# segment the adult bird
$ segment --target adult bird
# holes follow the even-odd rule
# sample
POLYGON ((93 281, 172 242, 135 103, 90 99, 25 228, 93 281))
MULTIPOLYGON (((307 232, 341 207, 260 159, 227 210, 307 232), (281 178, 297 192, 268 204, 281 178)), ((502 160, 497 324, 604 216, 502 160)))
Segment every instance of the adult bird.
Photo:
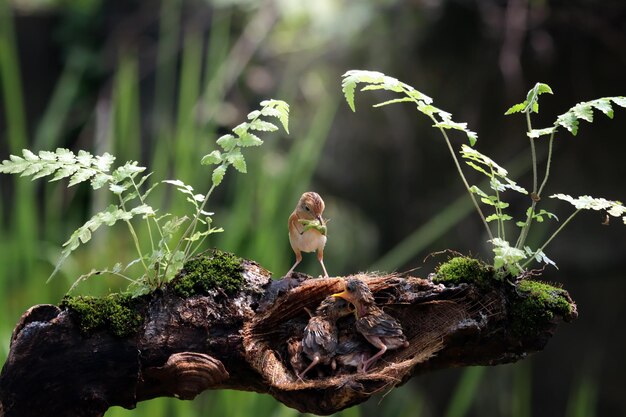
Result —
POLYGON ((323 261, 323 251, 327 240, 326 231, 326 221, 321 217, 325 207, 324 201, 316 192, 304 192, 300 198, 288 221, 289 239, 292 248, 296 256, 296 261, 286 275, 287 277, 293 272, 295 268, 302 260, 302 252, 310 252, 317 251, 317 257, 322 267, 325 277, 329 277, 323 261))

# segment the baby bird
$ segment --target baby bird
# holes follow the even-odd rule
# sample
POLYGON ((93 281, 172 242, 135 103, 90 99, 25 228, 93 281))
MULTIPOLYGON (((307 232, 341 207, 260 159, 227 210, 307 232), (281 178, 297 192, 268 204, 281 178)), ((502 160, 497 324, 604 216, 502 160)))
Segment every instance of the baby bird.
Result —
POLYGON ((340 369, 347 370, 347 368, 356 368, 357 372, 362 372, 364 364, 371 356, 370 347, 364 339, 359 335, 351 332, 349 333, 340 334, 336 351, 336 361, 340 368, 340 369))
POLYGON ((388 350, 396 349, 402 347, 406 347, 409 345, 399 322, 376 305, 374 298, 368 286, 362 281, 358 279, 349 279, 346 284, 346 289, 342 292, 334 294, 331 296, 343 298, 355 306, 356 323, 356 328, 365 338, 365 339, 379 350, 375 355, 364 361, 362 369, 366 373, 369 367, 388 350))
POLYGON ((314 192, 305 192, 301 197, 288 220, 289 240, 296 257, 295 263, 286 275, 289 276, 302 259, 302 252, 310 252, 317 251, 317 256, 323 270, 325 277, 329 277, 323 261, 323 250, 327 240, 326 233, 326 223, 322 217, 325 206, 324 202, 320 196, 314 192))
POLYGON ((302 372, 298 374, 298 378, 302 379, 309 370, 319 364, 330 364, 332 369, 336 369, 336 363, 334 359, 338 343, 338 334, 336 322, 340 318, 352 313, 349 303, 344 300, 329 296, 324 299, 311 318, 304 330, 304 335, 302 341, 302 350, 307 357, 312 361, 308 367, 302 372))

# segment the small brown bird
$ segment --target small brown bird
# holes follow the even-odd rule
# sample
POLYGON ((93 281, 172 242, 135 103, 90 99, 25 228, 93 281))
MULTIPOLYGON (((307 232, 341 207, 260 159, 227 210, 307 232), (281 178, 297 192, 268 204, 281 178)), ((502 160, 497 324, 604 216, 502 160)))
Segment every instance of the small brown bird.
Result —
POLYGON ((358 372, 362 372, 365 362, 371 357, 370 346, 360 335, 351 332, 340 334, 335 358, 340 370, 350 368, 356 368, 358 372))
POLYGON ((368 286, 362 281, 358 279, 349 279, 346 284, 346 289, 342 292, 334 294, 331 296, 343 298, 355 306, 356 323, 356 328, 365 338, 365 339, 379 350, 376 354, 364 362, 362 370, 366 372, 370 366, 388 350, 396 349, 402 347, 406 347, 409 345, 399 322, 376 305, 374 298, 368 286))
POLYGON ((350 314, 353 312, 348 302, 330 296, 324 299, 311 318, 304 330, 304 335, 302 341, 302 350, 307 357, 312 361, 308 367, 302 372, 298 374, 298 378, 302 379, 308 371, 320 363, 326 365, 330 364, 332 369, 336 369, 336 363, 334 359, 338 343, 337 320, 342 317, 350 314))
POLYGON ((326 231, 326 221, 321 217, 325 207, 324 201, 316 192, 305 192, 301 197, 288 220, 289 240, 296 257, 295 263, 286 275, 289 276, 302 259, 302 252, 310 252, 317 251, 317 256, 323 270, 325 277, 329 277, 323 261, 323 251, 327 240, 326 231))

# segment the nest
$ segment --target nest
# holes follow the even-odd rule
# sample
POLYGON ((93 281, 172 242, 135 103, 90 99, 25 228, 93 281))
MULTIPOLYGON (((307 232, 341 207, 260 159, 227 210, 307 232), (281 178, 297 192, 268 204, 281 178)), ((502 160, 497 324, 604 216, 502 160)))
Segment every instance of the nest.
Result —
MULTIPOLYGON (((332 372, 329 366, 325 375, 317 375, 313 370, 306 380, 299 379, 290 362, 288 347, 289 341, 301 336, 309 318, 306 309, 314 310, 325 297, 344 289, 344 278, 307 279, 302 284, 279 297, 268 307, 244 327, 244 348, 247 359, 253 368, 263 376, 273 395, 291 406, 303 411, 316 410, 321 413, 330 413, 365 400, 375 393, 388 390, 406 381, 413 373, 417 365, 422 364, 432 358, 445 346, 447 337, 458 330, 459 326, 476 318, 477 306, 462 290, 450 294, 450 299, 440 299, 446 288, 442 286, 433 286, 432 282, 412 277, 404 278, 396 274, 384 275, 360 274, 347 278, 358 278, 365 282, 375 296, 377 304, 399 321, 409 343, 408 347, 386 352, 367 372, 344 368, 332 372)), ((338 323, 340 333, 354 331, 348 319, 338 323)))

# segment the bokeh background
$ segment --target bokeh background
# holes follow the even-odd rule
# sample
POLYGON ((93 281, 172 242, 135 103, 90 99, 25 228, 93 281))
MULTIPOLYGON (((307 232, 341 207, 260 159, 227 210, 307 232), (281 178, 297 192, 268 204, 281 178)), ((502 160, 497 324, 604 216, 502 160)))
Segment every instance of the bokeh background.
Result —
MULTIPOLYGON (((375 110, 369 106, 384 97, 371 93, 357 94, 357 112, 352 114, 342 97, 339 77, 348 69, 379 70, 416 87, 479 134, 478 149, 502 163, 522 185, 529 185, 529 153, 523 116, 503 116, 508 106, 521 101, 536 81, 548 83, 556 94, 542 96, 535 127, 544 127, 577 102, 605 96, 626 94, 626 5, 623 1, 473 0, 298 0, 141 1, 117 0, 0 0, 0 160, 24 148, 50 150, 60 147, 114 153, 120 161, 137 160, 159 179, 180 178, 202 192, 209 186, 209 174, 198 158, 215 147, 215 139, 238 123, 266 97, 280 98, 291 103, 291 135, 269 135, 264 146, 247 153, 249 175, 229 173, 208 207, 225 233, 213 236, 209 244, 254 259, 280 277, 293 261, 286 234, 286 220, 302 191, 315 190, 324 195, 331 224, 325 262, 332 276, 367 270, 415 270, 425 277, 442 257, 423 263, 428 253, 450 249, 491 259, 483 232, 438 132, 407 103, 375 110)), ((560 269, 546 268, 542 279, 563 285, 577 302, 581 318, 560 328, 545 350, 517 364, 441 371, 417 377, 404 386, 339 414, 343 416, 626 416, 625 357, 626 227, 615 219, 607 228, 600 213, 583 213, 546 251, 560 269)), ((134 258, 132 244, 122 227, 98 232, 93 241, 75 253, 49 285, 44 284, 60 253, 60 244, 89 216, 107 205, 106 193, 91 193, 85 185, 66 189, 65 184, 6 177, 0 176, 0 363, 6 358, 11 330, 25 309, 36 303, 58 303, 75 279, 84 272, 134 258)), ((616 109, 614 121, 597 114, 593 125, 583 122, 576 138, 563 131, 556 137, 552 176, 544 195, 559 192, 626 200, 626 109, 616 109)), ((191 403, 166 398, 142 403, 133 412, 113 407, 106 416, 299 416, 266 395, 223 391, 205 393, 191 403)), ((110 277, 96 277, 78 287, 78 293, 103 294, 123 288, 124 283, 110 277)), ((176 212, 185 208, 167 192, 156 193, 152 204, 176 212)), ((564 219, 572 209, 548 200, 545 206, 564 219)), ((312 255, 300 269, 313 275, 321 272, 312 255)), ((556 224, 531 232, 531 242, 540 242, 556 224)), ((527 200, 510 200, 516 215, 525 212, 527 200)), ((461 135, 452 137, 458 147, 465 140, 461 135)))

